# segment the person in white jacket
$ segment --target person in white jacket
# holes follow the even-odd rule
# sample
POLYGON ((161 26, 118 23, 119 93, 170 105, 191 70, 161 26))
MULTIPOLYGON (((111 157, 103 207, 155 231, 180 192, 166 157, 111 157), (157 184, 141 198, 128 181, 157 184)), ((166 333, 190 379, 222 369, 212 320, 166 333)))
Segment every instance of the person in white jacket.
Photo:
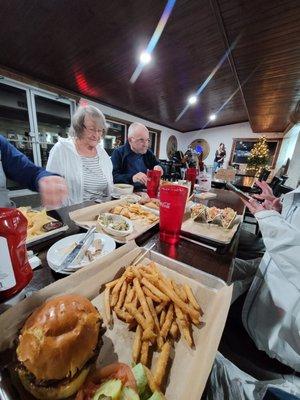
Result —
POLYGON ((262 194, 256 197, 265 201, 261 204, 254 199, 245 203, 258 221, 266 251, 260 262, 250 261, 238 260, 243 262, 242 266, 238 265, 239 269, 240 281, 237 289, 245 289, 245 282, 250 287, 245 299, 242 310, 242 323, 258 349, 265 352, 268 356, 291 368, 291 373, 283 372, 280 378, 270 380, 258 381, 238 368, 219 353, 216 358, 208 385, 209 390, 206 399, 251 400, 262 400, 269 386, 276 387, 300 397, 300 255, 300 187, 284 195, 282 201, 274 196, 271 189, 264 181, 258 184, 262 190, 262 194))
POLYGON ((260 197, 265 200, 262 204, 253 199, 245 203, 255 216, 259 224, 266 250, 247 295, 244 305, 242 315, 243 324, 259 350, 265 351, 271 358, 275 358, 300 373, 300 245, 300 186, 283 197, 282 207, 278 199, 273 196, 270 188, 264 183, 265 187, 260 197))
POLYGON ((112 170, 112 164, 109 156, 100 144, 106 132, 107 128, 105 117, 101 111, 95 107, 89 105, 85 107, 79 107, 72 119, 71 126, 69 132, 69 139, 60 138, 51 150, 49 156, 46 169, 51 172, 56 173, 64 177, 67 183, 69 196, 64 203, 65 206, 83 202, 87 200, 94 200, 110 194, 113 185, 112 170))

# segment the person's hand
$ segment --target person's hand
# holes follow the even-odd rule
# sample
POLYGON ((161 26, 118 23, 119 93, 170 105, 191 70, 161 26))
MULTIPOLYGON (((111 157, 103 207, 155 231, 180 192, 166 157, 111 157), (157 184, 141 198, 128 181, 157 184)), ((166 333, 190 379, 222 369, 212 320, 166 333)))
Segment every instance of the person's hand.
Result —
POLYGON ((273 192, 270 186, 264 181, 260 182, 258 179, 255 183, 255 185, 259 187, 262 191, 262 193, 253 195, 256 199, 262 200, 266 200, 272 202, 272 201, 277 198, 273 195, 273 192))
POLYGON ((268 184, 264 181, 261 182, 257 180, 255 183, 262 191, 262 193, 253 195, 253 197, 259 200, 264 200, 262 204, 265 208, 266 209, 274 210, 280 212, 281 212, 282 206, 279 198, 275 197, 271 188, 268 184))
POLYGON ((156 165, 156 167, 155 165, 153 169, 156 170, 160 171, 162 176, 164 173, 164 171, 162 167, 158 165, 156 165))
POLYGON ((242 197, 241 199, 243 202, 248 208, 253 215, 255 215, 257 212, 266 210, 266 209, 263 205, 253 198, 249 198, 249 201, 245 200, 242 197))
POLYGON ((242 199, 243 202, 248 208, 253 215, 259 211, 272 210, 276 211, 281 212, 281 205, 280 200, 279 198, 275 198, 275 200, 271 202, 269 201, 264 201, 263 203, 259 203, 258 201, 253 198, 249 198, 249 201, 242 199))
POLYGON ((146 186, 147 184, 147 179, 148 179, 146 174, 141 172, 138 173, 134 175, 133 175, 132 179, 134 183, 137 182, 142 184, 146 186))
POLYGON ((40 179, 38 183, 39 185, 39 193, 40 193, 43 206, 50 208, 56 208, 62 205, 63 202, 68 195, 68 191, 65 179, 59 176, 48 176, 40 179))

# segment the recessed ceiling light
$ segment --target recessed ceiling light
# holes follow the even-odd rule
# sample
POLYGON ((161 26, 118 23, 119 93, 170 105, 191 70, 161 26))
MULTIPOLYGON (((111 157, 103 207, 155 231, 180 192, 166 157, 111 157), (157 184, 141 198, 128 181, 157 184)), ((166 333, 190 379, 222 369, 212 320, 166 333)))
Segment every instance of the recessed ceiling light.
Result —
POLYGON ((209 120, 212 121, 216 120, 216 115, 215 114, 211 114, 209 117, 209 120))
POLYGON ((193 105, 194 104, 196 103, 198 99, 197 98, 194 94, 192 97, 191 95, 188 99, 189 104, 193 105))
POLYGON ((145 51, 141 53, 140 58, 140 62, 143 64, 147 64, 151 61, 151 57, 150 53, 149 53, 145 51))

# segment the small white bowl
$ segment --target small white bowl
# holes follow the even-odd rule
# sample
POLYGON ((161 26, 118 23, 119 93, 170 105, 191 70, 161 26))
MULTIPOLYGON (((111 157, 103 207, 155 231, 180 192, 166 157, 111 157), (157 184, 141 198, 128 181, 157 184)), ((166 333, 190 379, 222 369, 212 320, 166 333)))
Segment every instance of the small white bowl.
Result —
POLYGON ((140 201, 141 197, 135 194, 131 194, 127 195, 121 195, 120 197, 121 199, 126 201, 128 203, 133 203, 131 204, 138 203, 140 201))
POLYGON ((120 237, 121 236, 126 236, 133 232, 133 226, 132 221, 127 218, 120 215, 113 214, 109 213, 104 213, 100 214, 97 220, 98 223, 105 232, 111 235, 120 237), (127 225, 128 229, 123 230, 115 229, 112 225, 116 224, 121 222, 127 225), (106 219, 107 221, 104 220, 106 219))
POLYGON ((112 192, 112 196, 116 195, 117 196, 132 194, 134 189, 134 186, 132 185, 120 183, 116 184, 114 184, 113 187, 112 192))

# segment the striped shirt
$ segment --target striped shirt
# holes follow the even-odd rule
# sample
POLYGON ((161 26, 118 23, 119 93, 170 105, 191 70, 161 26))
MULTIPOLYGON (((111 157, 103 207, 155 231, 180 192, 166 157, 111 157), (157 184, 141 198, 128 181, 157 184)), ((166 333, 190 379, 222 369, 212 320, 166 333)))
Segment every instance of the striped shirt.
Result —
POLYGON ((82 163, 83 167, 83 201, 90 200, 96 200, 99 196, 107 194, 108 183, 99 164, 99 157, 98 155, 94 157, 87 157, 81 156, 82 163))

